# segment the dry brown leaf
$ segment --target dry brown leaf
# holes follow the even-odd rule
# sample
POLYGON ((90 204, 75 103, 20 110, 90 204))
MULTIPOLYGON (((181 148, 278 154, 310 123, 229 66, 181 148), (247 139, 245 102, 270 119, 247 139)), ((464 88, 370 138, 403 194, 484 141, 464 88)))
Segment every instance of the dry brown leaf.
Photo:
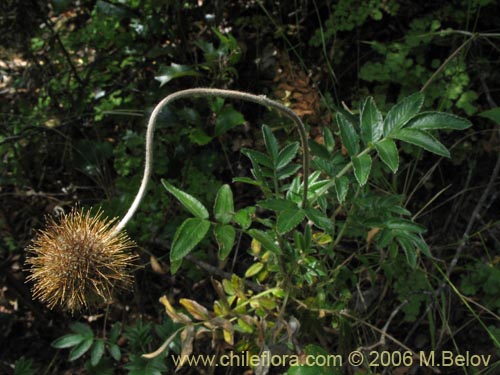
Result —
POLYGON ((372 241, 375 235, 380 232, 381 228, 377 227, 372 228, 367 234, 366 240, 367 244, 367 249, 369 249, 372 241))

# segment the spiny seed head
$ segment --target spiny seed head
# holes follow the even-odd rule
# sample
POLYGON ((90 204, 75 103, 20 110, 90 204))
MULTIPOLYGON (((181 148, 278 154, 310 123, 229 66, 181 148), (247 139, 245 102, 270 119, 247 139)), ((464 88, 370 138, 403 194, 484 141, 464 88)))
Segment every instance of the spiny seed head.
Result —
POLYGON ((113 289, 117 287, 121 288, 131 285, 132 277, 128 272, 136 257, 127 251, 136 245, 123 231, 117 233, 114 231, 116 219, 109 220, 102 218, 102 211, 98 211, 96 216, 91 216, 90 212, 84 213, 78 209, 73 209, 70 213, 62 216, 57 222, 52 218, 48 220, 47 228, 39 232, 27 249, 30 254, 26 262, 30 267, 30 274, 27 279, 33 281, 34 285, 32 289, 34 298, 38 298, 51 309, 57 305, 73 313, 85 307, 90 307, 111 299, 113 289))

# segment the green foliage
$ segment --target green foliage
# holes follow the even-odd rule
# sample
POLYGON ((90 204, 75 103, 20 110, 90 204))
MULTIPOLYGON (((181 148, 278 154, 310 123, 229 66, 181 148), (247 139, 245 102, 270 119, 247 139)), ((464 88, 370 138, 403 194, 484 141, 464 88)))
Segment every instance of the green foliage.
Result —
POLYGON ((35 375, 39 373, 39 369, 37 367, 34 363, 32 359, 21 357, 14 364, 14 375, 35 375))
MULTIPOLYGON (((292 162, 298 152, 297 144, 292 143, 282 148, 271 128, 263 124, 262 129, 265 152, 249 149, 240 151, 251 161, 253 178, 237 178, 233 180, 260 187, 264 199, 256 202, 256 207, 248 207, 235 213, 232 190, 229 185, 222 185, 214 200, 213 221, 210 220, 208 210, 194 197, 163 181, 165 188, 194 216, 185 220, 176 231, 171 249, 172 273, 177 271, 183 258, 203 240, 213 225, 214 242, 218 244, 220 260, 229 256, 237 231, 247 235, 252 239, 250 252, 255 259, 245 272, 245 277, 258 283, 269 279, 275 284, 279 294, 270 289, 256 295, 250 294, 237 276, 223 282, 223 290, 214 284, 220 299, 212 313, 195 301, 184 299, 179 301, 190 314, 191 318, 176 311, 165 297, 161 299, 171 319, 186 326, 181 334, 183 351, 190 353, 197 325, 194 320, 201 321, 214 332, 222 329, 225 343, 233 345, 236 331, 240 333, 239 346, 250 347, 256 343, 254 323, 248 314, 247 304, 253 308, 256 315, 265 318, 277 307, 283 294, 299 300, 305 297, 301 304, 310 308, 318 306, 336 311, 349 303, 352 296, 350 290, 357 281, 353 273, 346 270, 332 274, 326 266, 325 257, 338 257, 336 265, 342 261, 336 246, 342 241, 353 241, 361 247, 366 238, 368 248, 373 241, 379 252, 388 251, 389 257, 379 261, 389 279, 394 279, 394 289, 398 298, 404 302, 405 321, 414 321, 423 303, 428 303, 431 286, 424 272, 417 267, 420 253, 430 257, 430 249, 422 237, 427 229, 408 217, 412 214, 402 206, 401 197, 389 192, 382 194, 375 189, 379 178, 371 176, 372 169, 379 170, 383 163, 395 173, 400 162, 396 141, 406 142, 441 156, 450 156, 448 150, 430 133, 439 129, 452 130, 464 130, 471 125, 467 120, 440 112, 420 112, 424 101, 424 94, 416 93, 405 98, 392 107, 384 118, 371 98, 365 100, 358 117, 337 112, 337 123, 341 140, 347 152, 345 156, 333 153, 325 146, 312 142, 313 166, 320 167, 307 176, 282 175, 283 170, 292 162), (308 290, 326 283, 327 287, 312 301, 308 290), (309 190, 306 208, 301 206, 304 181, 307 177, 309 190), (267 217, 254 216, 258 208, 270 211, 267 217), (326 295, 339 301, 332 305, 326 295), (370 153, 377 153, 380 158, 371 158, 370 153), (366 145, 361 150, 360 139, 366 145)), ((291 366, 289 373, 295 374, 318 373, 335 373, 325 367, 312 368, 291 366)), ((358 254, 359 260, 369 268, 377 265, 376 258, 358 254)), ((323 352, 322 348, 312 345, 307 348, 315 353, 323 352)))
MULTIPOLYGON (((304 2, 298 9, 293 2, 229 2, 227 10, 206 2, 113 1, 72 2, 55 0, 40 7, 45 13, 25 18, 35 22, 15 59, 1 55, 2 126, 0 130, 1 171, 0 262, 8 273, 46 211, 78 201, 85 205, 101 204, 109 216, 120 216, 133 198, 141 178, 144 150, 144 124, 154 103, 183 86, 240 87, 272 97, 284 79, 287 95, 303 97, 294 73, 279 79, 275 73, 299 62, 310 79, 307 85, 322 95, 322 118, 303 117, 310 132, 311 172, 305 177, 299 161, 304 151, 280 117, 249 111, 247 106, 221 99, 195 100, 167 108, 160 115, 155 137, 152 183, 136 217, 126 228, 146 255, 170 266, 172 290, 196 299, 198 289, 184 290, 184 270, 193 286, 205 272, 182 261, 189 253, 233 277, 213 276, 216 301, 208 291, 200 302, 181 298, 178 315, 167 309, 168 318, 161 326, 151 323, 159 314, 153 307, 158 295, 158 276, 141 266, 137 289, 144 321, 114 325, 100 335, 98 325, 71 324, 69 333, 54 341, 53 347, 69 353, 70 366, 84 365, 88 374, 158 374, 174 371, 165 353, 197 348, 181 337, 181 333, 220 354, 229 348, 259 353, 263 346, 282 346, 309 354, 326 354, 368 345, 361 321, 380 327, 392 307, 407 301, 390 330, 403 329, 420 318, 442 280, 433 275, 433 255, 446 262, 449 255, 442 242, 453 240, 467 207, 457 210, 456 230, 448 230, 450 236, 436 241, 444 214, 424 216, 426 206, 437 202, 434 187, 450 176, 449 162, 440 159, 452 157, 454 170, 450 189, 460 197, 460 177, 471 165, 465 193, 482 184, 489 157, 483 150, 496 150, 496 137, 486 140, 484 124, 500 123, 498 108, 489 109, 485 99, 495 98, 496 60, 495 36, 482 34, 499 24, 494 0, 477 0, 435 4, 409 3, 393 0, 304 2), (465 135, 468 141, 450 149, 458 133, 471 125, 466 119, 432 109, 468 115, 479 114, 476 127, 465 135), (326 345, 318 346, 317 327, 329 329, 326 345), (152 359, 141 356, 166 342, 163 352, 152 359), (27 68, 16 71, 10 63, 20 58, 27 68), (302 205, 305 180, 308 184, 307 205, 302 205), (248 142, 240 149, 234 134, 248 142), (341 109, 341 98, 354 107, 341 109), (302 326, 293 331, 295 316, 302 326), (170 250, 155 243, 171 243, 170 250), (260 134, 254 126, 265 123, 260 134)), ((470 258, 468 247, 454 275, 463 294, 498 314, 498 264, 470 258)), ((15 362, 15 375, 42 372, 29 358, 15 362)), ((291 367, 288 374, 333 373, 335 369, 291 367)), ((11 22, 15 10, 0 22, 11 22)), ((491 333, 499 330, 488 322, 491 333)))
POLYGON ((482 303, 488 308, 499 313, 500 311, 500 301, 499 297, 500 285, 500 268, 498 264, 486 263, 478 261, 468 265, 467 272, 463 274, 460 283, 460 289, 465 295, 472 296, 481 296, 482 303))
MULTIPOLYGON (((88 358, 85 362, 85 369, 90 374, 113 374, 117 366, 126 358, 126 363, 122 365, 127 371, 127 375, 142 374, 164 374, 169 368, 165 361, 165 357, 161 356, 150 360, 143 358, 142 354, 150 350, 151 344, 158 340, 164 340, 179 328, 173 321, 167 318, 162 324, 153 325, 152 323, 138 320, 133 324, 122 327, 119 323, 115 323, 105 337, 101 338, 95 337, 91 327, 82 323, 74 323, 70 325, 71 334, 64 335, 53 342, 52 347, 59 349, 72 348, 68 360, 74 361, 82 357, 88 358), (126 340, 126 344, 117 344, 121 334, 126 340)), ((20 360, 20 371, 30 371, 33 366, 31 361, 20 360)), ((179 349, 178 340, 172 340, 168 349, 178 353, 179 349)), ((35 372, 20 372, 20 374, 30 374, 35 372)))

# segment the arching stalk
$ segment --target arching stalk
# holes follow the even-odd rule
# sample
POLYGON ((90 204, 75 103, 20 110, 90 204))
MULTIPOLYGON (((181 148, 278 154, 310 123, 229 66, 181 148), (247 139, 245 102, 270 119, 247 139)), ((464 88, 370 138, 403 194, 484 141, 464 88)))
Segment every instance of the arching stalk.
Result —
POLYGON ((145 194, 152 170, 153 160, 153 140, 156 123, 158 116, 162 109, 175 101, 179 99, 193 97, 220 97, 248 101, 272 108, 277 110, 292 120, 296 126, 298 130, 303 150, 303 174, 304 188, 303 193, 302 206, 306 208, 307 202, 309 168, 309 152, 305 127, 300 118, 290 109, 282 104, 272 100, 264 96, 260 96, 238 91, 230 90, 206 88, 194 88, 176 92, 169 95, 157 104, 152 113, 148 122, 146 134, 146 150, 144 174, 137 194, 127 213, 114 229, 116 234, 123 229, 135 213, 141 202, 145 194))

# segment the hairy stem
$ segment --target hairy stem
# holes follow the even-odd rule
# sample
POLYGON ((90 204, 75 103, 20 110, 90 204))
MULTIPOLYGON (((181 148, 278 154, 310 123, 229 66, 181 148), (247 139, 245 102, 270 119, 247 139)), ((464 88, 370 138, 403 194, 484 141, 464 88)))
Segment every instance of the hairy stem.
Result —
POLYGON ((153 160, 153 140, 156 123, 158 116, 163 108, 179 99, 199 96, 204 97, 220 97, 248 101, 272 108, 279 111, 293 121, 298 130, 303 149, 303 164, 304 186, 302 206, 306 208, 307 202, 308 179, 309 173, 309 152, 305 127, 300 118, 290 109, 282 104, 269 99, 264 96, 260 96, 238 91, 207 88, 195 88, 176 92, 169 95, 159 102, 153 110, 148 122, 146 134, 146 149, 144 174, 137 194, 127 213, 114 229, 116 234, 125 227, 135 213, 141 202, 145 194, 152 170, 153 160))

